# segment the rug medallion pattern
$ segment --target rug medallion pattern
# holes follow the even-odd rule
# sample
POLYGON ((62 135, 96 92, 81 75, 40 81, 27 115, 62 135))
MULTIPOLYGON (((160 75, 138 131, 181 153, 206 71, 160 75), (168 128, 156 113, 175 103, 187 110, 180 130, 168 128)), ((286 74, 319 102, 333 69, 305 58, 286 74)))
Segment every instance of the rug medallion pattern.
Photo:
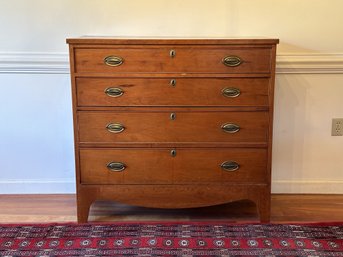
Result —
POLYGON ((238 225, 229 224, 195 223, 131 223, 94 224, 90 223, 81 225, 71 224, 23 225, 0 225, 0 256, 343 256, 343 224, 315 224, 299 225, 253 224, 238 225))

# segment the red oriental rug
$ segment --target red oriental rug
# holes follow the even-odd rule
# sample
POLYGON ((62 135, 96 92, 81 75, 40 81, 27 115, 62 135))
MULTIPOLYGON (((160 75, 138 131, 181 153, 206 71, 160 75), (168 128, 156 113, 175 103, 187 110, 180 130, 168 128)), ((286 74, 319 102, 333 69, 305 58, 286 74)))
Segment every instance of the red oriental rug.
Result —
POLYGON ((0 225, 0 256, 142 256, 343 256, 343 223, 311 224, 298 224, 294 225, 276 224, 235 224, 213 223, 199 223, 189 222, 187 223, 128 223, 96 224, 92 223, 79 225, 75 224, 18 225, 0 225))

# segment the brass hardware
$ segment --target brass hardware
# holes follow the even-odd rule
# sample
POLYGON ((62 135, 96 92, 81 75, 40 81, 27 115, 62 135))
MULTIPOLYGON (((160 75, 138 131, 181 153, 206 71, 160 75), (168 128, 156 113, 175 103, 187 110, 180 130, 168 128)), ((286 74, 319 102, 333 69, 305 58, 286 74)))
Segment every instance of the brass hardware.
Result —
POLYGON ((116 56, 108 56, 104 58, 104 62, 106 65, 114 67, 119 66, 122 64, 123 64, 124 60, 123 58, 116 56))
POLYGON ((176 51, 174 50, 170 50, 169 54, 171 58, 174 58, 176 55, 176 51))
POLYGON ((119 97, 123 95, 124 93, 124 91, 120 88, 114 87, 110 87, 105 89, 105 94, 111 97, 119 97))
POLYGON ((224 65, 231 67, 235 67, 240 65, 242 62, 242 60, 237 56, 228 56, 224 57, 222 61, 224 65))
POLYGON ((221 128, 223 128, 221 129, 228 133, 235 133, 239 131, 240 129, 241 128, 237 125, 232 123, 225 123, 227 124, 223 124, 221 128))
POLYGON ((173 79, 170 81, 170 85, 174 87, 176 86, 176 81, 177 80, 173 79))
POLYGON ((222 91, 222 93, 224 96, 232 98, 237 97, 239 96, 241 92, 240 91, 238 88, 224 88, 222 91))
POLYGON ((111 162, 107 164, 107 168, 112 171, 115 172, 120 172, 124 170, 125 170, 126 166, 124 163, 118 162, 111 162))
POLYGON ((173 120, 177 119, 176 118, 176 114, 175 113, 171 113, 170 115, 170 119, 173 120))
POLYGON ((232 172, 237 170, 241 167, 240 166, 237 162, 233 161, 226 161, 224 162, 220 165, 223 170, 232 172))
POLYGON ((174 157, 176 156, 176 150, 174 149, 170 151, 171 156, 174 157))
POLYGON ((111 123, 107 125, 106 128, 109 132, 114 133, 119 133, 125 130, 125 128, 122 124, 118 123, 111 123))

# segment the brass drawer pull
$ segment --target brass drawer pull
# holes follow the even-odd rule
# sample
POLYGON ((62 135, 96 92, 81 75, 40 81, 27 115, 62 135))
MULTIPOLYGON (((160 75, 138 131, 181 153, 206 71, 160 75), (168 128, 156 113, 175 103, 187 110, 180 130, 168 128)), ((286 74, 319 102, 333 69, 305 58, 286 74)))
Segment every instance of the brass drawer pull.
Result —
POLYGON ((170 50, 169 54, 171 58, 174 58, 176 55, 176 51, 174 50, 170 50))
POLYGON ((114 67, 119 66, 122 64, 123 64, 124 60, 122 57, 114 56, 108 56, 104 58, 104 62, 106 65, 114 67))
POLYGON ((238 88, 225 88, 222 90, 222 94, 226 97, 232 98, 237 97, 239 96, 241 92, 240 91, 238 88))
POLYGON ((106 128, 109 132, 114 133, 119 133, 125 130, 125 128, 122 124, 118 123, 111 123, 107 125, 106 128))
POLYGON ((124 170, 125 170, 126 166, 124 163, 118 162, 111 162, 107 164, 107 168, 111 171, 116 172, 120 172, 124 170))
POLYGON ((240 167, 238 163, 234 161, 226 161, 222 163, 221 166, 221 167, 223 170, 232 172, 238 170, 240 167))
POLYGON ((237 56, 227 56, 225 57, 224 57, 222 61, 224 65, 228 66, 229 67, 234 67, 239 66, 242 62, 242 60, 237 56))
POLYGON ((240 130, 240 126, 232 123, 225 123, 227 124, 223 124, 221 128, 223 128, 221 129, 228 133, 235 133, 239 131, 240 130))
POLYGON ((110 87, 105 89, 105 94, 111 97, 119 97, 123 95, 124 93, 124 91, 120 88, 114 87, 110 87))

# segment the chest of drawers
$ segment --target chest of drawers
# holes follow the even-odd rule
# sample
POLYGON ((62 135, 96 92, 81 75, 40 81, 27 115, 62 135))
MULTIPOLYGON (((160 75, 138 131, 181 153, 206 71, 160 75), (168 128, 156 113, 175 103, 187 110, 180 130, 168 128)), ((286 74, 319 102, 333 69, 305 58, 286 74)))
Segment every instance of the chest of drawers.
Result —
POLYGON ((99 38, 75 38, 66 40, 69 44, 74 120, 78 222, 87 222, 90 205, 96 200, 111 200, 132 205, 162 208, 184 208, 217 205, 237 200, 248 199, 255 202, 261 221, 270 221, 271 154, 276 44, 278 39, 147 39, 99 38))

